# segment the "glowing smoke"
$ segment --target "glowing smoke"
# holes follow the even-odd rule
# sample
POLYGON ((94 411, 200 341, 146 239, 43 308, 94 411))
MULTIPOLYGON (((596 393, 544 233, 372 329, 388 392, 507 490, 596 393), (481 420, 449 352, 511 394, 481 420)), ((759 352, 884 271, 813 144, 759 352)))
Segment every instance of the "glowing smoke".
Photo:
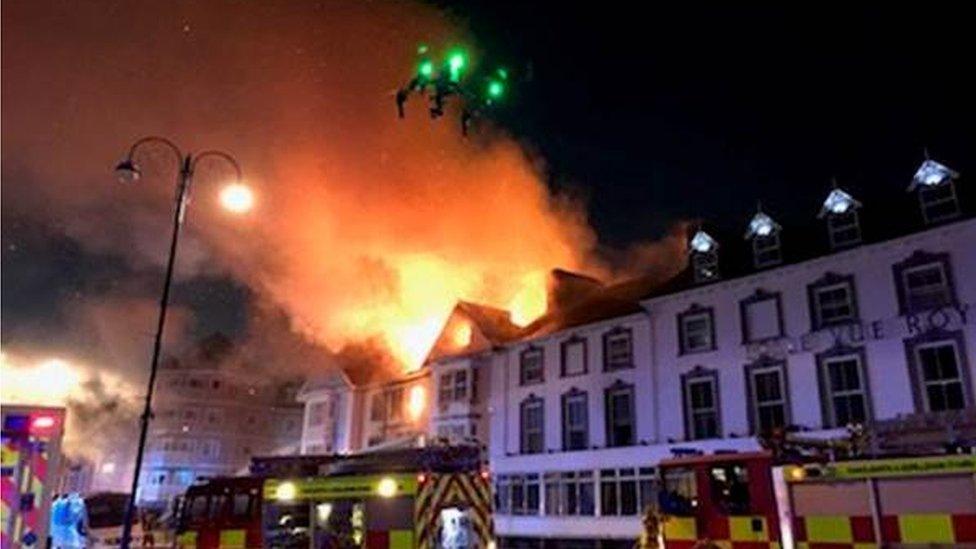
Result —
POLYGON ((437 47, 464 41, 434 10, 409 3, 346 2, 264 3, 5 3, 3 38, 3 172, 5 201, 13 199, 18 209, 57 225, 92 251, 125 255, 136 268, 162 261, 172 195, 172 173, 150 177, 167 166, 165 156, 143 158, 149 176, 138 186, 119 188, 108 172, 132 140, 149 132, 171 136, 193 150, 216 147, 235 153, 256 191, 254 209, 246 218, 225 216, 217 209, 218 187, 200 171, 179 266, 182 277, 202 273, 230 273, 288 312, 294 328, 334 348, 366 340, 381 342, 407 367, 417 366, 457 298, 513 308, 516 322, 525 323, 544 311, 546 272, 555 266, 607 276, 606 268, 594 259, 597 243, 580 203, 550 193, 539 176, 540 163, 527 157, 518 145, 486 128, 472 141, 460 138, 456 120, 430 121, 419 104, 408 105, 408 119, 397 121, 391 92, 410 75, 415 45, 422 41, 437 47))

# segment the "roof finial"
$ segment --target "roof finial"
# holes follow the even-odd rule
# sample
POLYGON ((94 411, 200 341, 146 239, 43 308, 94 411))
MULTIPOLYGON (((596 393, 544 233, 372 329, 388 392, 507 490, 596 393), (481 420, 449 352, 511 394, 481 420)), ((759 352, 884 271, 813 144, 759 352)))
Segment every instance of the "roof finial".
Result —
POLYGON ((836 176, 832 176, 831 179, 831 184, 833 189, 838 189, 839 187, 836 176))
POLYGON ((930 158, 929 152, 927 146, 924 146, 923 148, 923 152, 925 160, 929 160, 930 158))
POLYGON ((762 212, 763 212, 761 200, 760 198, 758 201, 757 199, 757 212, 761 213, 762 212))

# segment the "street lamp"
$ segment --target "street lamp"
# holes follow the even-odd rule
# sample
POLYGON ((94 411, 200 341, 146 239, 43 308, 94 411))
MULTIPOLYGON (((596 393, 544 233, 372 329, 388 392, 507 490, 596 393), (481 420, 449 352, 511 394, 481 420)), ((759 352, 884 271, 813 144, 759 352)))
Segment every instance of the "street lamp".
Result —
POLYGON ((248 188, 243 185, 241 168, 233 157, 222 151, 208 150, 195 155, 185 154, 171 141, 163 137, 149 136, 138 140, 131 146, 124 160, 114 168, 121 181, 131 183, 140 180, 142 173, 134 159, 137 152, 142 146, 159 145, 172 152, 177 161, 178 172, 176 202, 173 217, 173 226, 153 350, 149 380, 140 422, 140 432, 131 491, 123 524, 122 549, 130 547, 132 523, 135 516, 136 501, 142 462, 151 414, 152 398, 158 366, 179 237, 185 217, 188 193, 197 167, 201 160, 212 159, 223 160, 233 168, 235 175, 235 182, 223 191, 221 201, 225 208, 236 213, 246 212, 253 204, 253 196, 248 188))

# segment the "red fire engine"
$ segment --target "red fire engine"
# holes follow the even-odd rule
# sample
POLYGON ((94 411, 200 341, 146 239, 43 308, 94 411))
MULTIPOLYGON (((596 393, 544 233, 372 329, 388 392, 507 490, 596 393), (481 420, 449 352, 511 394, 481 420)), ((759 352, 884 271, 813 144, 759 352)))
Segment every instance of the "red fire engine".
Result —
POLYGON ((252 477, 212 479, 189 488, 180 505, 177 545, 184 548, 337 546, 399 549, 417 547, 489 547, 493 534, 490 485, 477 447, 429 447, 341 456, 305 456, 258 458, 252 463, 252 477))
POLYGON ((688 549, 704 539, 732 549, 831 549, 908 546, 976 548, 976 454, 959 452, 962 447, 949 447, 957 453, 918 455, 888 453, 885 457, 834 460, 832 454, 855 450, 849 441, 807 440, 786 436, 770 445, 771 451, 684 456, 662 461, 660 507, 667 520, 664 524, 665 546, 672 549, 688 549), (799 454, 799 447, 816 450, 799 454))

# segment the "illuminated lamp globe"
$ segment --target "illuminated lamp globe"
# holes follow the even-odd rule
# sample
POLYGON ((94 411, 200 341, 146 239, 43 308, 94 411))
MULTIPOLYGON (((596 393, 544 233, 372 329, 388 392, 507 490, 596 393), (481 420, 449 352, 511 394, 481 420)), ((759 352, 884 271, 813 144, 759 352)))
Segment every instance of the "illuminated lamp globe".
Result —
POLYGON ((279 500, 288 501, 295 499, 297 492, 297 488, 295 484, 291 482, 284 482, 277 487, 275 491, 275 499, 279 500))
POLYGON ((252 190, 245 185, 238 183, 227 185, 220 193, 220 202, 223 208, 233 213, 239 214, 248 212, 252 209, 254 202, 254 198, 252 190))
POLYGON ((117 164, 114 170, 119 181, 123 183, 133 183, 138 181, 141 176, 141 170, 135 165, 131 159, 126 159, 117 164))
POLYGON ((379 496, 386 498, 390 498, 396 495, 398 487, 395 479, 388 477, 384 477, 379 482, 376 489, 379 496))

